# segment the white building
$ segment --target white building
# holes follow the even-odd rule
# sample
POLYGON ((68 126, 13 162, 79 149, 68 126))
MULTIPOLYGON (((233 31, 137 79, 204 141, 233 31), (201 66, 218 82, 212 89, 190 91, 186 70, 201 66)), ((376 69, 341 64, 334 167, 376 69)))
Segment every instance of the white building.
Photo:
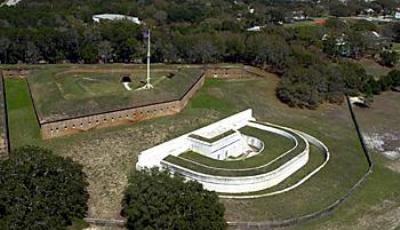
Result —
POLYGON ((97 23, 101 21, 102 20, 109 20, 113 21, 122 20, 127 20, 131 22, 139 25, 142 24, 142 23, 138 17, 134 17, 118 14, 98 14, 100 15, 95 15, 92 17, 93 21, 97 22, 97 23))
POLYGON ((255 120, 252 115, 252 110, 250 109, 236 114, 212 124, 163 143, 140 153, 136 168, 139 169, 157 167, 161 167, 161 161, 169 155, 177 156, 185 152, 192 151, 196 152, 214 159, 224 160, 230 157, 236 157, 247 152, 251 149, 247 143, 248 138, 240 134, 237 130, 247 125, 251 121, 255 120))
POLYGON ((262 30, 263 26, 254 26, 246 29, 248 30, 246 31, 253 32, 258 32, 262 30))
POLYGON ((191 146, 191 150, 195 152, 206 156, 214 159, 223 160, 234 157, 238 157, 243 154, 247 152, 251 151, 251 149, 242 135, 238 131, 232 130, 223 131, 222 133, 211 133, 207 135, 193 133, 188 136, 188 140, 191 146))
POLYGON ((8 0, 4 1, 4 2, 0 4, 0 7, 5 5, 6 6, 14 6, 18 4, 21 0, 8 0))
POLYGON ((395 20, 396 19, 400 19, 400 11, 396 11, 394 15, 395 20))

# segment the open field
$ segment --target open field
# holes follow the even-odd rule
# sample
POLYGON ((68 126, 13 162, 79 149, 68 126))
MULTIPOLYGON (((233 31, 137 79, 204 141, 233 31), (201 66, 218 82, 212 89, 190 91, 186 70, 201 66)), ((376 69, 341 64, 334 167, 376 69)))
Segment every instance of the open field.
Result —
POLYGON ((156 68, 152 70, 152 82, 155 88, 151 90, 135 90, 144 85, 146 77, 146 71, 144 66, 136 66, 132 68, 116 68, 106 67, 96 68, 92 66, 86 67, 60 67, 56 66, 51 68, 33 70, 28 80, 35 106, 41 123, 90 115, 145 105, 177 100, 201 77, 201 71, 200 67, 187 67, 178 68, 172 67, 156 68), (131 76, 130 88, 134 89, 130 91, 124 88, 121 82, 121 77, 127 75, 131 76))
POLYGON ((374 137, 381 141, 381 145, 369 144, 370 152, 375 163, 375 168, 373 173, 358 193, 358 195, 352 197, 330 217, 304 225, 300 229, 385 229, 398 229, 400 226, 400 160, 390 160, 384 157, 384 152, 400 148, 400 93, 392 92, 386 92, 382 94, 374 97, 374 101, 369 109, 356 107, 354 109, 366 142, 372 140, 367 137, 374 137))
MULTIPOLYGON (((100 218, 118 218, 122 194, 127 182, 127 175, 133 171, 139 152, 152 146, 200 127, 239 111, 253 107, 256 119, 290 127, 303 131, 318 138, 328 146, 332 156, 326 167, 304 184, 294 190, 282 195, 251 200, 222 200, 226 208, 226 220, 231 221, 252 221, 288 218, 313 212, 333 202, 340 197, 366 172, 367 164, 363 154, 346 105, 325 105, 314 111, 289 108, 275 98, 275 89, 278 79, 272 73, 269 77, 237 80, 220 80, 208 79, 203 87, 191 101, 184 111, 174 116, 145 121, 134 125, 108 128, 45 141, 39 140, 39 134, 25 80, 6 79, 11 141, 12 148, 26 144, 36 144, 53 149, 62 156, 68 156, 84 165, 84 169, 88 176, 90 185, 89 216, 100 218)), ((377 210, 393 210, 400 205, 400 175, 384 166, 386 161, 378 157, 377 167, 371 177, 354 195, 351 200, 336 211, 332 218, 325 218, 297 228, 318 229, 332 226, 332 229, 354 228, 360 219, 377 210)))
POLYGON ((355 108, 362 127, 363 134, 371 151, 380 156, 385 156, 386 160, 386 166, 395 171, 400 173, 400 93, 396 92, 386 92, 381 95, 375 97, 370 109, 355 108), (390 160, 390 153, 394 154, 394 160, 390 160))

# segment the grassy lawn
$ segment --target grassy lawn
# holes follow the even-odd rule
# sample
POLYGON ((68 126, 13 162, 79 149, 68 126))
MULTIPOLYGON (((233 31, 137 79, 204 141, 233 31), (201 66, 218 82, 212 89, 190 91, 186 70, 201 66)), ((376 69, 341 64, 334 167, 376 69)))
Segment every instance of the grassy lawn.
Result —
MULTIPOLYGON (((232 114, 253 107, 255 117, 260 120, 294 128, 315 136, 327 145, 332 155, 326 167, 304 184, 292 191, 276 196, 251 200, 221 200, 226 208, 226 220, 231 221, 249 221, 282 219, 310 213, 330 204, 345 193, 366 171, 367 165, 358 140, 346 105, 324 105, 314 111, 290 108, 278 101, 275 95, 275 88, 278 81, 277 77, 271 76, 264 78, 258 78, 250 80, 207 80, 205 85, 189 104, 184 111, 176 115, 142 122, 133 125, 108 128, 46 141, 39 140, 39 130, 28 95, 26 83, 22 80, 6 79, 8 109, 10 125, 11 145, 15 147, 25 144, 37 144, 54 150, 61 156, 70 157, 83 165, 90 184, 89 216, 100 218, 118 218, 122 194, 127 182, 127 176, 134 168, 138 153, 150 147, 198 128, 232 114)), ((304 229, 320 229, 330 225, 338 229, 358 227, 353 224, 365 216, 370 217, 385 200, 389 200, 391 206, 400 207, 399 174, 386 167, 386 161, 375 155, 378 160, 376 170, 361 189, 356 191, 352 199, 336 211, 334 215, 306 225, 304 229)), ((391 103, 399 102, 395 100, 391 103)))
POLYGON ((299 27, 314 26, 321 26, 317 24, 316 21, 323 20, 327 19, 324 17, 321 18, 313 18, 309 20, 295 22, 291 23, 282 25, 287 28, 295 28, 299 27))
POLYGON ((31 99, 26 81, 22 79, 5 79, 6 95, 7 102, 9 133, 11 146, 12 148, 24 145, 33 144, 37 144, 40 140, 40 128, 35 115, 31 99))
POLYGON ((137 89, 141 87, 145 78, 145 69, 136 67, 114 68, 101 68, 69 66, 66 67, 52 66, 46 69, 41 69, 31 70, 32 74, 28 79, 31 89, 33 97, 39 116, 41 122, 52 121, 62 119, 99 113, 143 105, 158 103, 165 101, 178 100, 199 78, 201 73, 201 69, 197 67, 184 68, 178 69, 174 67, 170 68, 157 68, 152 71, 153 81, 155 88, 151 90, 126 90, 120 82, 121 77, 125 75, 131 75, 132 82, 130 88, 137 89))

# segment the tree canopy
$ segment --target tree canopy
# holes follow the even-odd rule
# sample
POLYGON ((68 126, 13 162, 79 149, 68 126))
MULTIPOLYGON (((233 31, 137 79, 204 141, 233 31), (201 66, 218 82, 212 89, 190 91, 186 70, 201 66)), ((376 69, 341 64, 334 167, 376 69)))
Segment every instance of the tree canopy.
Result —
POLYGON ((224 218, 224 206, 218 200, 218 195, 214 192, 204 190, 200 183, 193 181, 186 181, 181 177, 176 175, 174 176, 167 172, 159 172, 157 168, 150 171, 139 171, 134 173, 129 179, 129 183, 122 204, 123 209, 122 214, 127 217, 127 225, 128 229, 196 229, 225 229, 226 225, 224 218))
POLYGON ((345 59, 376 58, 379 64, 394 68, 399 59, 399 54, 392 49, 391 40, 400 41, 400 23, 379 23, 362 20, 347 20, 336 17, 328 17, 324 23, 310 23, 287 25, 296 21, 296 14, 306 20, 308 16, 319 17, 327 15, 342 16, 351 16, 360 14, 364 9, 373 8, 376 15, 394 14, 397 0, 381 0, 369 2, 354 0, 344 1, 276 1, 254 0, 243 1, 217 0, 212 1, 206 0, 187 1, 177 0, 143 0, 139 1, 125 0, 106 1, 72 0, 43 0, 39 1, 22 1, 14 7, 0 7, 0 63, 114 63, 144 63, 146 50, 142 35, 145 27, 152 27, 152 62, 199 64, 230 62, 254 65, 279 74, 282 78, 277 94, 281 100, 293 106, 313 108, 326 101, 340 103, 342 93, 365 93, 371 95, 378 92, 379 87, 376 81, 368 76, 361 79, 354 79, 353 68, 338 67, 345 59), (101 13, 115 13, 138 17, 145 22, 145 26, 132 23, 126 20, 93 22, 92 16, 101 13), (343 76, 343 71, 350 71, 350 77, 343 76), (255 27, 261 31, 247 31, 255 27), (313 86, 315 82, 323 84, 317 87, 313 86), (361 81, 363 85, 352 85, 361 81), (300 74, 308 74, 309 78, 300 74))
POLYGON ((18 149, 11 153, 9 158, 0 162, 0 229, 65 229, 65 227, 71 225, 74 219, 81 219, 87 214, 87 201, 89 196, 86 188, 88 184, 86 180, 86 176, 82 171, 82 167, 71 160, 54 155, 51 151, 31 146, 27 146, 18 149))

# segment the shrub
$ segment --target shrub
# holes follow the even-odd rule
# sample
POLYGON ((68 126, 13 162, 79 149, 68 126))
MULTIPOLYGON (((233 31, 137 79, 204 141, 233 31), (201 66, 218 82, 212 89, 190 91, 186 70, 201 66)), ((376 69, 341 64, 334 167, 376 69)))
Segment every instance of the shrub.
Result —
POLYGON ((172 177, 168 172, 159 172, 157 168, 150 171, 139 171, 130 177, 129 184, 122 202, 123 209, 121 214, 127 217, 127 228, 132 229, 225 229, 226 225, 224 219, 224 206, 218 202, 218 195, 214 192, 208 191, 203 189, 202 185, 194 181, 189 181, 185 182, 184 178, 176 175, 172 177))
POLYGON ((9 159, 0 162, 0 229, 63 229, 67 226, 72 224, 73 220, 77 219, 81 219, 87 214, 87 201, 89 196, 86 188, 88 184, 85 175, 82 171, 82 167, 71 160, 54 155, 51 151, 31 146, 27 146, 18 149, 10 155, 9 159))

